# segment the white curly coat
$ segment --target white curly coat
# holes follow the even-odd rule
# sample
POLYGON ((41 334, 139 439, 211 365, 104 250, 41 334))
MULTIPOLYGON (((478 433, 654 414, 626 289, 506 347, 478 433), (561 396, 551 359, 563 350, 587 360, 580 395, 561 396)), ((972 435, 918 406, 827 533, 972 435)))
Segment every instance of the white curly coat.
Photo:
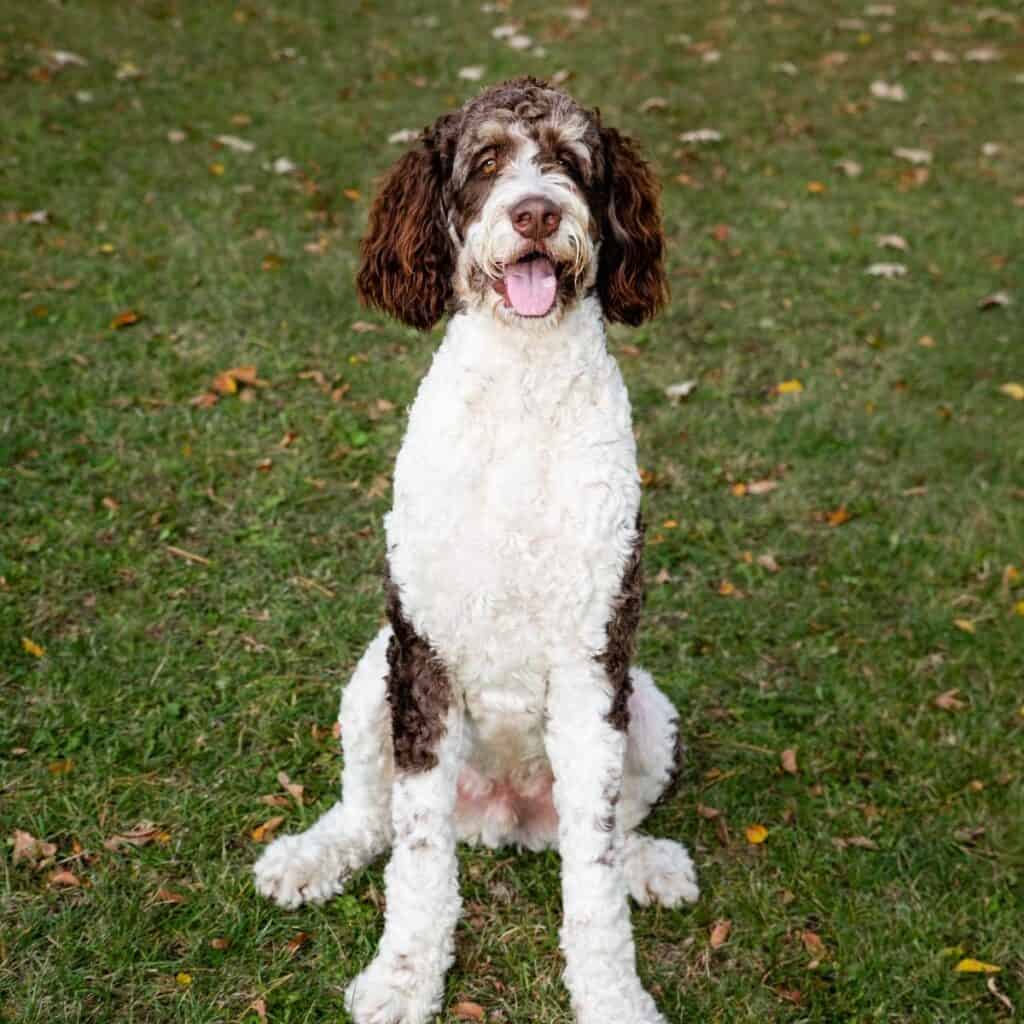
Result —
MULTIPOLYGON (((389 626, 381 630, 365 652, 342 696, 340 719, 345 758, 342 799, 307 832, 274 841, 254 867, 258 889, 288 909, 340 893, 349 876, 389 848, 386 922, 376 959, 348 986, 346 1004, 357 1024, 425 1024, 440 1009, 460 911, 456 841, 558 850, 562 859, 565 977, 578 1024, 654 1024, 665 1021, 638 979, 627 898, 671 906, 698 898, 694 868, 684 846, 635 831, 676 770, 678 717, 647 671, 633 667, 628 733, 609 722, 613 690, 599 656, 608 642, 607 628, 635 542, 640 490, 629 400, 617 364, 608 352, 600 303, 591 289, 539 321, 496 315, 494 295, 464 296, 414 402, 394 475, 394 505, 385 522, 389 567, 407 618, 445 665, 453 691, 434 767, 418 772, 395 771, 387 690, 389 626)), ((482 222, 520 195, 513 169, 493 195, 482 222)), ((592 282, 596 244, 583 260, 592 282)), ((534 173, 529 190, 546 187, 534 173)))

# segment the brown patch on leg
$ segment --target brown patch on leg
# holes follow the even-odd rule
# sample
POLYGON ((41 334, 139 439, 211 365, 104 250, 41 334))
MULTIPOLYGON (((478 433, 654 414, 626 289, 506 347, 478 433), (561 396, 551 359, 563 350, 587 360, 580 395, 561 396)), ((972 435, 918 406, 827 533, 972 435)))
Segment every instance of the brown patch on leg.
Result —
POLYGON ((391 710, 393 746, 396 765, 399 771, 413 773, 429 770, 437 765, 437 747, 445 732, 445 718, 451 702, 451 685, 445 667, 429 643, 419 635, 404 614, 399 590, 388 573, 385 583, 388 616, 393 630, 387 653, 389 668, 387 687, 387 699, 391 710))
POLYGON ((604 650, 596 659, 606 668, 613 691, 612 706, 608 714, 608 720, 616 729, 627 731, 629 723, 629 699, 632 693, 632 684, 629 674, 643 599, 642 555, 644 532, 643 519, 638 512, 634 545, 625 567, 619 593, 614 603, 611 616, 606 626, 607 642, 604 650))

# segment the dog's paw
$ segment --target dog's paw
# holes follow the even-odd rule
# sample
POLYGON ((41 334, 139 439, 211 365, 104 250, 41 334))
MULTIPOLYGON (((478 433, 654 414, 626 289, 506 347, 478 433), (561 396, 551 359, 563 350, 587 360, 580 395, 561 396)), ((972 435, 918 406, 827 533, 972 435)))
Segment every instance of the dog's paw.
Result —
POLYGON ((611 993, 605 993, 603 997, 592 998, 592 993, 582 998, 572 1000, 576 1024, 667 1024, 666 1020, 658 1010, 652 998, 640 985, 638 981, 624 985, 622 990, 611 993))
POLYGON ((685 847, 674 841, 637 835, 632 837, 625 856, 624 871, 630 894, 638 904, 645 906, 655 903, 665 907, 678 907, 682 902, 695 903, 699 897, 696 870, 685 847))
POLYGON ((321 903, 342 892, 345 881, 343 865, 336 850, 324 840, 305 834, 282 836, 272 842, 253 867, 256 888, 263 895, 272 899, 284 908, 293 909, 306 902, 321 903))
POLYGON ((416 965, 409 957, 378 955, 366 970, 352 981, 346 990, 345 1004, 355 1024, 424 1024, 439 1011, 443 994, 443 974, 435 976, 437 972, 424 970, 422 964, 416 965))

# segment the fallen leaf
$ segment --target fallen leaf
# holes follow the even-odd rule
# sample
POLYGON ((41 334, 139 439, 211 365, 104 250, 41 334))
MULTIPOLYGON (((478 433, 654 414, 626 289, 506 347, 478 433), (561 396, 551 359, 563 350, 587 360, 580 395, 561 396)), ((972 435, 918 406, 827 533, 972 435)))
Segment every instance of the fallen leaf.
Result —
POLYGON ((1002 59, 1002 52, 993 47, 989 46, 983 46, 966 51, 964 55, 964 59, 969 62, 980 63, 990 63, 998 61, 1002 59))
POLYGON ((795 749, 790 748, 782 751, 780 757, 780 762, 783 769, 787 774, 795 775, 798 773, 798 769, 796 753, 795 749))
POLYGON ((231 944, 230 939, 223 937, 216 937, 210 940, 209 944, 211 948, 219 951, 223 951, 229 948, 231 944))
POLYGON ((764 479, 753 481, 746 484, 746 493, 757 496, 769 493, 777 489, 779 485, 778 481, 769 479, 764 479))
POLYGON ((748 842, 754 845, 759 845, 765 842, 768 835, 768 831, 766 827, 760 824, 754 824, 749 826, 745 830, 745 834, 748 842))
POLYGON ((77 888, 81 886, 81 883, 77 876, 67 870, 62 869, 54 872, 49 876, 48 881, 50 885, 68 888, 77 888))
POLYGON ((876 241, 877 245, 882 248, 889 248, 904 251, 909 250, 909 243, 902 236, 895 234, 878 235, 876 241))
POLYGON ((697 387, 698 382, 695 380, 689 380, 668 386, 664 390, 665 395, 672 401, 680 401, 689 397, 697 387))
POLYGON ((120 81, 127 81, 136 80, 142 77, 144 73, 140 68, 130 61, 126 61, 120 64, 115 74, 115 78, 120 81))
POLYGON ((856 161, 849 159, 843 159, 836 162, 834 166, 848 177, 853 178, 859 177, 862 173, 862 165, 856 161))
POLYGON ((265 1024, 268 1020, 266 1000, 261 997, 256 999, 249 1005, 248 1009, 252 1010, 257 1016, 261 1024, 265 1024))
POLYGON ((926 165, 931 164, 933 157, 932 152, 928 150, 919 148, 898 147, 893 150, 893 155, 915 165, 926 165))
POLYGON ((730 920, 717 920, 711 928, 710 937, 710 947, 713 949, 718 949, 728 940, 731 930, 732 925, 730 920))
POLYGON ((484 66, 476 65, 474 66, 468 66, 461 68, 458 72, 458 78, 469 81, 479 81, 483 76, 485 70, 484 66))
POLYGON ((864 849, 873 850, 877 850, 878 846, 876 842, 868 837, 864 836, 853 836, 844 838, 843 842, 848 846, 864 849))
POLYGON ((270 166, 273 173, 281 176, 291 174, 297 170, 297 165, 288 158, 283 156, 275 159, 270 166))
POLYGON ((126 846, 137 848, 144 847, 155 841, 164 844, 169 843, 171 839, 170 833, 151 822, 143 821, 126 832, 116 834, 103 842, 105 849, 115 852, 126 846))
POLYGON ((286 948, 290 956, 295 956, 301 948, 309 942, 311 938, 311 934, 304 931, 300 931, 286 944, 286 948))
POLYGON ((186 972, 178 972, 175 976, 175 982, 182 987, 189 987, 192 983, 192 976, 186 972))
POLYGON ((894 102, 905 102, 907 98, 907 94, 905 89, 901 84, 895 83, 889 83, 881 80, 877 80, 871 83, 870 90, 871 95, 878 99, 894 102))
POLYGON ((185 142, 187 138, 186 132, 180 129, 171 129, 166 134, 167 140, 176 145, 185 142))
POLYGON ((943 710, 952 711, 960 710, 968 706, 966 703, 958 698, 959 689, 955 688, 944 692, 933 699, 934 706, 943 710))
POLYGON ((1010 382, 1000 386, 999 391, 1003 394, 1015 400, 1020 401, 1024 400, 1024 385, 1014 382, 1010 382))
POLYGON ((772 573, 776 573, 780 571, 780 567, 773 555, 767 553, 757 556, 757 562, 759 566, 772 573))
POLYGON ((277 775, 277 781, 289 794, 301 808, 303 802, 304 786, 292 782, 286 772, 280 771, 277 775))
POLYGON ((210 163, 208 168, 210 173, 219 177, 224 175, 226 169, 223 163, 214 161, 210 163))
POLYGON ((120 329, 137 324, 141 321, 142 317, 137 311, 129 309, 123 311, 115 316, 110 323, 110 329, 120 329))
POLYGON ((898 263, 889 263, 882 262, 871 264, 865 271, 866 275, 892 279, 905 276, 907 273, 907 268, 904 264, 898 263))
POLYGON ((346 198, 353 202, 357 201, 361 198, 361 194, 359 190, 354 188, 345 188, 342 193, 346 198))
POLYGON ((47 770, 54 775, 61 775, 70 773, 74 766, 74 761, 69 758, 50 763, 47 770))
POLYGON ((45 653, 45 649, 41 646, 30 639, 23 636, 21 641, 23 650, 28 654, 36 658, 42 658, 45 653))
POLYGON ((162 887, 155 893, 152 901, 154 905, 177 905, 185 902, 186 898, 184 895, 175 891, 162 887))
POLYGON ((1002 968, 996 965, 968 957, 960 960, 956 965, 954 969, 956 973, 975 973, 992 974, 1001 972, 1002 968))
POLYGON ((842 525, 846 523, 852 518, 845 506, 841 506, 826 514, 826 521, 829 526, 834 528, 842 525))
POLYGON ((251 836, 252 840, 258 843, 265 843, 270 841, 273 837, 274 833, 286 819, 282 816, 275 816, 255 828, 251 832, 251 836))
POLYGON ((638 110, 643 113, 649 112, 655 110, 662 110, 668 108, 668 100, 662 96, 652 96, 641 103, 638 110))
POLYGON ((453 1006, 451 1012, 458 1020, 481 1021, 485 1021, 485 1011, 480 1005, 474 1002, 466 1001, 461 1001, 453 1006))
POLYGON ((42 863, 55 855, 57 851, 56 844, 41 841, 29 833, 15 828, 13 835, 14 843, 12 853, 12 863, 16 864, 24 861, 34 868, 41 867, 42 863))
POLYGON ((822 940, 818 934, 810 930, 806 930, 801 933, 801 940, 807 952, 816 959, 821 959, 827 956, 827 950, 822 940))
POLYGON ((785 1001, 798 1006, 802 1003, 802 994, 800 990, 782 987, 778 987, 773 990, 779 997, 785 1001))
POLYGON ((1011 304, 1011 299, 1009 294, 1005 291, 999 291, 986 296, 979 300, 977 305, 980 310, 985 310, 1007 306, 1011 304))
POLYGON ((419 130, 403 129, 395 132, 388 136, 387 143, 394 144, 408 144, 417 141, 421 134, 419 130))
POLYGON ((723 138, 722 132, 712 129, 697 129, 682 133, 678 137, 679 141, 685 144, 709 144, 721 142, 723 138))
POLYGON ((381 329, 379 325, 369 322, 361 320, 356 320, 350 326, 350 330, 357 334, 370 333, 377 332, 381 329))
POLYGON ((215 142, 221 146, 235 152, 246 154, 253 152, 255 148, 255 144, 233 135, 222 134, 215 137, 215 142))
POLYGON ((807 183, 806 189, 809 194, 823 194, 827 192, 827 187, 824 183, 815 180, 807 183))
POLYGON ((976 634, 976 627, 973 621, 965 618, 958 618, 953 621, 957 629, 972 635, 976 634))
POLYGON ((801 393, 804 389, 802 382, 798 379, 789 379, 781 382, 775 386, 774 391, 778 394, 796 394, 801 393))

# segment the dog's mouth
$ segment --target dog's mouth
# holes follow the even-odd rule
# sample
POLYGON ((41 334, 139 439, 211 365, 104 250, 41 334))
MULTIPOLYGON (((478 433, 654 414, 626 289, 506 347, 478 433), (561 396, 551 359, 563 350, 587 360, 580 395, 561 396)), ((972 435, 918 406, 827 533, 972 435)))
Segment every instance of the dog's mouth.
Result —
POLYGON ((535 250, 526 254, 514 263, 505 264, 502 268, 502 276, 492 281, 492 287, 505 299, 505 305, 524 317, 545 317, 555 305, 560 268, 543 251, 535 250))

